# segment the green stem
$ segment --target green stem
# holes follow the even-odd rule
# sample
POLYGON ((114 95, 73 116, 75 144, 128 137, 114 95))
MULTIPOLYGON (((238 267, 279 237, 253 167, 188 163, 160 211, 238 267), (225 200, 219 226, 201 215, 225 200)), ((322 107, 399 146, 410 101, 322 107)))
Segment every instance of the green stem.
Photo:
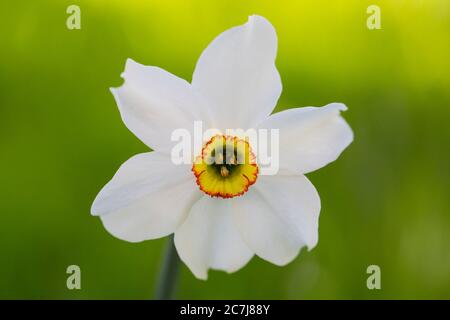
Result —
POLYGON ((175 296, 180 264, 180 260, 176 251, 174 244, 173 235, 171 235, 168 240, 164 254, 164 258, 162 266, 157 283, 156 291, 155 295, 155 299, 160 300, 166 300, 173 299, 175 296))

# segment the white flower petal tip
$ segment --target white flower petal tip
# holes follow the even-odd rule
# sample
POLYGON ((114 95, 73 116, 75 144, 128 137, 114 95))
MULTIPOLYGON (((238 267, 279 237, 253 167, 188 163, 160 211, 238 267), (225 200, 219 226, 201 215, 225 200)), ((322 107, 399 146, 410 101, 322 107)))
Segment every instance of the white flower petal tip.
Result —
POLYGON ((202 53, 196 64, 192 80, 192 85, 209 102, 217 127, 221 129, 234 128, 251 128, 270 115, 277 102, 282 90, 281 79, 275 64, 277 49, 277 36, 274 28, 265 18, 258 16, 250 16, 245 24, 228 29, 215 38, 202 53))
POLYGON ((158 68, 151 66, 147 66, 137 62, 131 58, 127 58, 125 64, 125 68, 123 72, 121 73, 121 77, 124 79, 140 73, 147 68, 158 68))
MULTIPOLYGON (((348 111, 348 107, 345 104, 341 103, 331 103, 327 105, 322 108, 328 108, 331 110, 335 110, 337 115, 339 119, 338 121, 341 121, 342 131, 345 132, 342 136, 343 136, 342 141, 342 152, 352 143, 354 139, 354 135, 353 131, 349 125, 345 120, 339 113, 348 111)), ((340 153, 339 153, 334 160, 335 160, 339 157, 340 153)))
POLYGON ((347 111, 348 109, 348 107, 343 103, 336 102, 334 103, 330 103, 322 107, 322 108, 333 109, 331 110, 342 111, 347 111))
POLYGON ((131 58, 127 58, 126 60, 124 73, 136 67, 145 67, 145 66, 137 62, 131 58))
POLYGON ((346 141, 348 142, 344 149, 354 140, 354 135, 353 131, 346 121, 345 120, 339 113, 348 111, 348 107, 343 103, 331 103, 321 108, 326 108, 332 110, 334 110, 339 117, 342 121, 343 122, 343 126, 345 126, 346 136, 346 141))
POLYGON ((272 24, 265 18, 259 15, 250 15, 246 24, 247 26, 247 23, 250 29, 251 30, 255 28, 261 28, 266 35, 274 38, 273 40, 277 41, 277 38, 276 31, 272 24))

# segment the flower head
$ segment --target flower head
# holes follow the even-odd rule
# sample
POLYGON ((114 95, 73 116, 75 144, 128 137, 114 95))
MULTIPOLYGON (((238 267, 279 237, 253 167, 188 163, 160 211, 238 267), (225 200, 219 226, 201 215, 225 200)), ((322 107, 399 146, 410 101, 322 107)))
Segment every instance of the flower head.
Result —
POLYGON ((135 242, 163 237, 174 233, 176 247, 179 255, 197 278, 206 279, 209 268, 233 272, 243 267, 255 254, 264 259, 278 265, 285 265, 294 259, 302 247, 312 248, 317 244, 320 198, 315 188, 304 175, 334 161, 353 139, 352 131, 340 114, 347 107, 337 102, 320 108, 310 107, 291 109, 270 115, 280 95, 282 86, 279 74, 275 66, 277 39, 273 26, 263 17, 251 16, 246 24, 229 29, 220 35, 204 50, 197 63, 191 84, 157 67, 143 66, 129 59, 123 74, 124 84, 112 90, 124 122, 131 131, 154 151, 133 156, 121 166, 110 182, 100 191, 92 206, 92 214, 100 217, 106 229, 120 239, 135 242), (263 174, 255 145, 245 136, 225 134, 226 129, 252 129, 276 129, 279 133, 279 169, 276 175, 263 174), (173 131, 180 128, 192 133, 196 120, 221 132, 202 139, 202 150, 197 154, 192 154, 193 163, 177 165, 173 163, 171 156, 175 143, 172 138, 173 131))

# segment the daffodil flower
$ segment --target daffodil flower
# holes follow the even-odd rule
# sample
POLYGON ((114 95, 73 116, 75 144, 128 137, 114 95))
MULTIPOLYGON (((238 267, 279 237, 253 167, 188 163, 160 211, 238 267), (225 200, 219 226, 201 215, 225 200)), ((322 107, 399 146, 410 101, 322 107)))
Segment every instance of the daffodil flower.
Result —
POLYGON ((191 84, 157 67, 141 65, 129 59, 122 75, 125 81, 121 87, 112 89, 124 123, 134 134, 154 151, 136 155, 127 160, 96 197, 91 210, 92 214, 100 217, 106 229, 117 238, 132 242, 154 239, 173 234, 178 255, 198 279, 207 279, 208 268, 234 272, 245 266, 254 255, 280 266, 292 262, 303 246, 312 249, 318 243, 318 221, 320 209, 320 198, 315 188, 304 175, 320 168, 335 160, 353 140, 352 130, 339 113, 347 108, 338 102, 322 107, 294 108, 271 115, 283 88, 275 65, 277 37, 273 26, 263 17, 251 16, 246 24, 229 29, 220 35, 204 50, 197 62, 191 84), (215 135, 205 142, 200 154, 193 154, 194 162, 189 165, 175 165, 171 160, 171 151, 174 145, 170 134, 180 127, 192 132, 194 123, 200 119, 207 128, 223 130, 230 128, 279 129, 279 172, 274 175, 260 175, 258 159, 248 141, 237 136, 215 135), (244 159, 243 164, 237 161, 238 156, 244 159), (221 155, 215 154, 218 150, 225 150, 221 155))

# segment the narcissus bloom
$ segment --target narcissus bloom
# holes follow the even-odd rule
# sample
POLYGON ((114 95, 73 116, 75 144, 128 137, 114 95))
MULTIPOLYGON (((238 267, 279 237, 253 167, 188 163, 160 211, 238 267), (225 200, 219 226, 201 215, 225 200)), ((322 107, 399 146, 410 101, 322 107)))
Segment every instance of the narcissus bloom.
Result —
POLYGON ((124 84, 112 90, 124 122, 133 133, 154 151, 133 156, 121 166, 110 182, 100 191, 93 204, 91 213, 100 217, 106 229, 113 235, 126 241, 135 242, 163 237, 174 233, 175 245, 181 259, 199 279, 206 279, 209 268, 233 272, 243 267, 255 254, 277 265, 284 265, 293 260, 304 246, 311 250, 317 243, 320 200, 317 191, 304 174, 320 168, 335 160, 353 139, 352 131, 339 113, 347 108, 338 102, 322 107, 295 108, 270 115, 282 91, 281 79, 275 65, 277 38, 273 26, 263 17, 251 16, 246 24, 229 29, 220 35, 204 50, 197 63, 191 84, 157 67, 147 66, 128 60, 123 74, 124 84), (263 175, 253 146, 243 137, 216 134, 203 141, 203 148, 199 154, 192 154, 193 163, 177 165, 171 160, 171 151, 176 143, 170 138, 175 129, 183 128, 192 133, 195 121, 200 121, 207 128, 222 130, 237 128, 279 129, 279 169, 276 175, 263 175))

